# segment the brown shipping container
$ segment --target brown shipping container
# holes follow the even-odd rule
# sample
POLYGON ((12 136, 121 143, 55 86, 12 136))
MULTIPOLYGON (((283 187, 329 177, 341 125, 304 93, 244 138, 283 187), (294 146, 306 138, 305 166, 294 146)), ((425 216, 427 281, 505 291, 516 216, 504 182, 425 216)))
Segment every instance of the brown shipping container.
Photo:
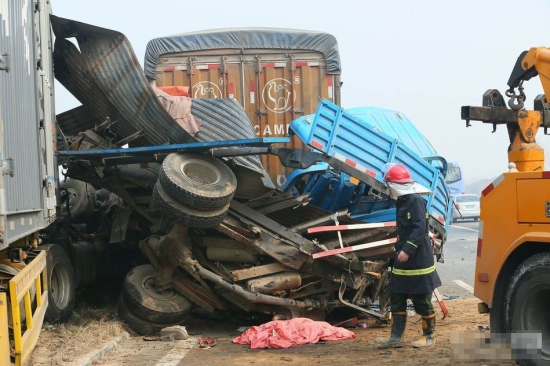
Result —
MULTIPOLYGON (((192 51, 159 54, 155 66, 156 86, 188 86, 191 98, 234 98, 242 105, 253 124, 258 137, 278 137, 287 135, 289 126, 293 119, 315 112, 320 97, 340 105, 340 67, 335 38, 324 33, 313 32, 314 37, 326 37, 322 40, 331 42, 332 56, 324 49, 317 47, 318 42, 312 43, 312 47, 322 51, 308 49, 308 39, 304 37, 304 33, 299 33, 306 41, 298 44, 299 39, 293 39, 286 49, 247 48, 240 44, 240 48, 204 49, 192 51), (327 70, 327 55, 332 58, 333 64, 328 66, 333 70, 327 70)), ((282 166, 277 156, 262 156, 262 162, 276 186, 283 186, 290 171, 282 166)), ((272 47, 284 45, 280 38, 296 31, 288 30, 270 30, 266 33, 272 37, 262 37, 262 48, 266 44, 272 47)), ((226 30, 213 33, 218 41, 228 34, 234 35, 237 30, 226 30)), ((147 57, 164 51, 150 50, 150 44, 156 40, 150 42, 146 58, 146 74, 147 72, 147 57)), ((295 147, 304 147, 295 137, 290 146, 295 147)), ((205 33, 192 33, 193 38, 203 34, 212 35, 212 30, 205 33)), ((248 46, 255 42, 241 42, 248 46)), ((179 40, 187 35, 178 35, 179 40)), ((243 30, 243 32, 254 32, 254 30, 243 30)))

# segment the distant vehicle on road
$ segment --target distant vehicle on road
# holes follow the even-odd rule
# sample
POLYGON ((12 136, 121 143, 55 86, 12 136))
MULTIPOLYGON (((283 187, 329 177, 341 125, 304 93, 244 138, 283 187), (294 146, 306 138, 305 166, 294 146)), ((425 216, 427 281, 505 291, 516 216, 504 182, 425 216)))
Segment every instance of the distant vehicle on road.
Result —
POLYGON ((476 222, 479 218, 480 214, 480 197, 475 194, 461 194, 454 197, 455 207, 453 210, 452 219, 453 222, 456 222, 460 219, 472 219, 476 222))
POLYGON ((455 162, 449 162, 448 165, 446 178, 446 182, 449 188, 450 196, 454 196, 462 194, 465 194, 464 181, 461 169, 459 163, 455 162))

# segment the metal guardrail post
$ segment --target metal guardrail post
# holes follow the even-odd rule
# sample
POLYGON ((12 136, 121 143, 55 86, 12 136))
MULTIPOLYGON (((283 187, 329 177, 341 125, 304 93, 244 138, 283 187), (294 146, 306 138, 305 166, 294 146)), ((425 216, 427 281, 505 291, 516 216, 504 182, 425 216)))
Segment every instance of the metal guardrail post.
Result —
POLYGON ((0 365, 10 365, 10 355, 8 325, 8 305, 6 293, 1 292, 0 295, 0 365))
POLYGON ((23 364, 34 348, 38 340, 48 304, 48 293, 46 272, 46 254, 43 250, 34 260, 9 281, 12 314, 13 334, 15 350, 15 366, 19 366, 23 364), (36 292, 36 308, 33 314, 31 306, 30 289, 35 284, 36 292), (26 330, 22 333, 21 314, 21 310, 19 304, 24 299, 24 308, 22 309, 26 315, 26 330))

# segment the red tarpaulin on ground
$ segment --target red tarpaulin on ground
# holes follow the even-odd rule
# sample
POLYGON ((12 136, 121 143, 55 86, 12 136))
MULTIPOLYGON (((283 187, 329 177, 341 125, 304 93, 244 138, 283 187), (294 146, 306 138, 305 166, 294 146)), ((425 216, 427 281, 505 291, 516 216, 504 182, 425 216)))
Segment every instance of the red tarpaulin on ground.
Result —
POLYGON ((346 329, 339 327, 335 327, 325 322, 312 320, 307 318, 297 318, 290 320, 284 320, 272 321, 259 326, 254 326, 245 331, 242 335, 233 339, 233 343, 242 344, 250 344, 252 348, 266 348, 281 349, 309 343, 316 343, 320 340, 330 341, 333 340, 352 339, 356 337, 354 333, 346 329))

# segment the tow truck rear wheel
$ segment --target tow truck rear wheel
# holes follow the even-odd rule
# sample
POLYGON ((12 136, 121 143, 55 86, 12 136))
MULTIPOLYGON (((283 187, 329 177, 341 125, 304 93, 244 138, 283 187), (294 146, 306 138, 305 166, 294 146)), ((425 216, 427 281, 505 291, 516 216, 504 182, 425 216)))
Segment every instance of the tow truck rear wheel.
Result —
MULTIPOLYGON (((507 315, 509 327, 506 331, 513 332, 538 332, 542 333, 542 351, 540 360, 518 360, 517 363, 524 366, 550 366, 550 360, 550 253, 540 253, 530 257, 526 260, 517 268, 512 277, 507 292, 510 294, 509 301, 505 301, 505 311, 507 315)), ((498 331, 498 329, 493 329, 493 331, 498 331)))

